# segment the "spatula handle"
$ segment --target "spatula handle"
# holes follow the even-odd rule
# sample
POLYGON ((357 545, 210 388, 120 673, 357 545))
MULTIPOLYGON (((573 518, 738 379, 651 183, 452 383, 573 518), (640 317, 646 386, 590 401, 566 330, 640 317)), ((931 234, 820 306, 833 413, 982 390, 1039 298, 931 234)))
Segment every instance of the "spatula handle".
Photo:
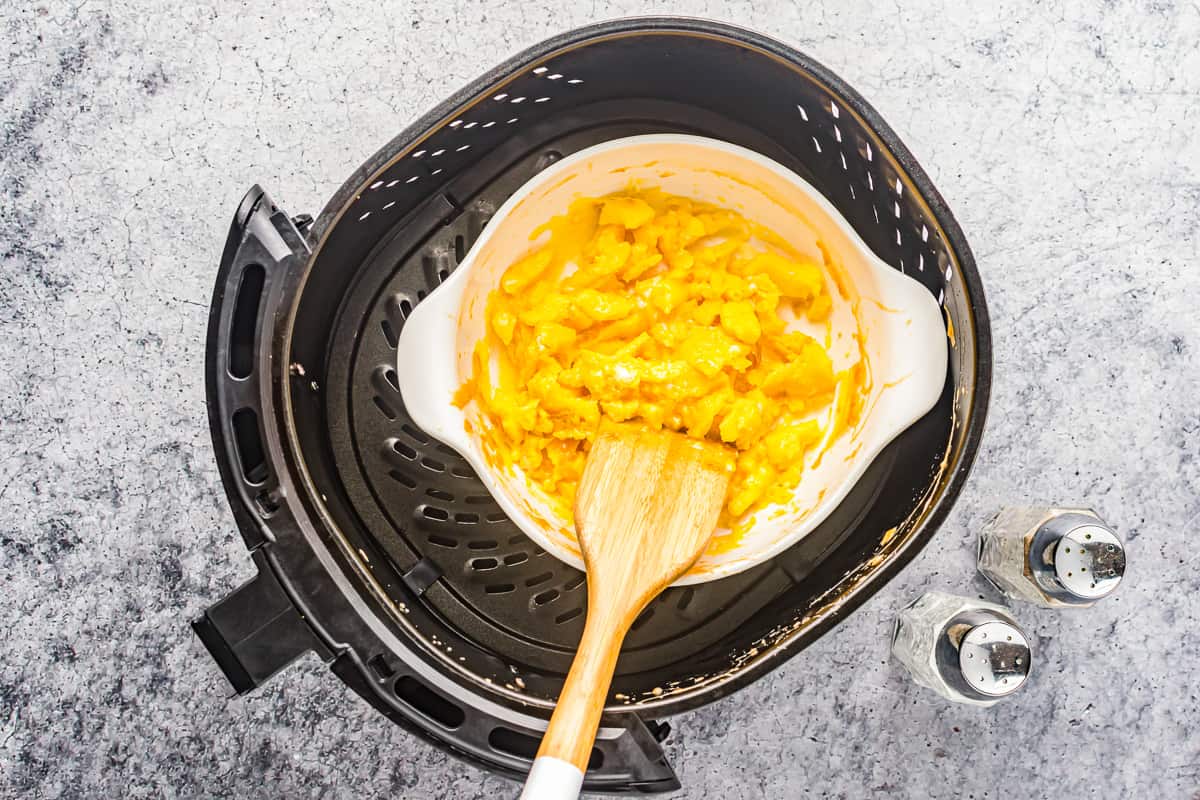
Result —
POLYGON ((563 760, 548 756, 537 756, 527 777, 519 800, 577 800, 582 786, 584 774, 579 768, 563 760))
POLYGON ((578 796, 597 732, 622 641, 634 615, 603 613, 594 613, 590 608, 582 639, 521 796, 521 800, 573 800, 578 796))

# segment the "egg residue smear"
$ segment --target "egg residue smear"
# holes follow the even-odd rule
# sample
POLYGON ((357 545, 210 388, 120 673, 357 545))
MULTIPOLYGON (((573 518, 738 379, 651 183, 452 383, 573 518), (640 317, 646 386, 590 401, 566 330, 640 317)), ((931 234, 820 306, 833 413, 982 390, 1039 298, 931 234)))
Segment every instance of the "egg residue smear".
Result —
POLYGON ((727 528, 771 503, 785 502, 803 476, 806 450, 855 422, 863 377, 861 365, 836 373, 825 346, 787 324, 796 317, 825 323, 833 306, 825 266, 790 250, 783 239, 727 209, 653 190, 632 190, 615 196, 580 199, 530 236, 545 241, 508 268, 486 305, 487 334, 475 346, 472 378, 459 391, 455 403, 477 402, 490 425, 481 433, 487 458, 502 469, 517 467, 554 502, 568 521, 588 450, 602 420, 636 421, 727 444, 736 450, 736 464, 721 522, 727 528), (840 398, 824 427, 818 419, 835 398, 840 398))

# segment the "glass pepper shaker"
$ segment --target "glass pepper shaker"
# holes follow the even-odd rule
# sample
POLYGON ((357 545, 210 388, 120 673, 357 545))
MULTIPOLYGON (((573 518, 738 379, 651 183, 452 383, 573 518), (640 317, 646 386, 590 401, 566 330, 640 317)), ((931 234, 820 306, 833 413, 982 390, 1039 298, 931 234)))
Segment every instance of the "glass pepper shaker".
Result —
POLYGON ((1005 509, 980 532, 978 570, 1008 597, 1051 608, 1087 607, 1116 589, 1126 570, 1126 553, 1121 539, 1094 511, 1087 509, 1033 507, 1005 509))
POLYGON ((1029 676, 1032 653, 1028 637, 1009 613, 1000 605, 939 592, 928 592, 900 612, 897 619, 892 648, 893 655, 906 667, 916 682, 955 702, 990 707, 1019 689, 1029 676))

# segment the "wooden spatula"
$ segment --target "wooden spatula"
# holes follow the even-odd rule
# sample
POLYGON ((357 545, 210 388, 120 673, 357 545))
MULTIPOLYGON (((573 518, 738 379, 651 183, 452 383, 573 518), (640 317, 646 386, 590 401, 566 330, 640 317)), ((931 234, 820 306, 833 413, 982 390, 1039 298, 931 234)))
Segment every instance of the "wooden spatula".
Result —
POLYGON ((520 799, 525 800, 566 800, 578 797, 622 642, 632 623, 647 604, 698 560, 714 532, 732 471, 733 456, 729 448, 667 431, 654 431, 634 425, 613 425, 601 431, 592 445, 579 486, 575 506, 575 525, 587 574, 588 609, 584 634, 520 799))

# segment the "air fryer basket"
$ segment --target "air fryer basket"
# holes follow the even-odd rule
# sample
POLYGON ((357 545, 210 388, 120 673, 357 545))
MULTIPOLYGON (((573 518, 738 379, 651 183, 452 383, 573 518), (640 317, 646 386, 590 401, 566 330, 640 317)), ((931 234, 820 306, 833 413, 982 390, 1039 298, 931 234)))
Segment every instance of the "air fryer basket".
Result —
POLYGON ((983 427, 990 377, 988 321, 980 282, 962 232, 921 168, 869 105, 839 79, 807 57, 762 36, 715 23, 674 19, 641 19, 600 24, 547 41, 500 66, 439 106, 379 151, 343 185, 310 229, 280 212, 260 190, 248 196, 234 223, 214 298, 208 376, 213 434, 232 506, 265 578, 223 614, 218 605, 196 626, 239 689, 252 687, 301 649, 316 649, 350 685, 396 721, 491 768, 519 774, 536 747, 537 721, 547 716, 583 627, 585 576, 537 548, 504 516, 459 455, 425 436, 405 415, 394 371, 395 341, 409 311, 450 273, 503 200, 540 169, 567 154, 608 139, 648 132, 684 132, 722 139, 756 150, 799 172, 833 203, 880 258, 920 280, 942 302, 950 332, 951 370, 939 405, 886 449, 831 518, 783 555, 744 573, 703 585, 667 590, 636 621, 619 663, 588 787, 650 791, 673 788, 669 766, 620 768, 623 759, 655 758, 656 746, 640 723, 710 702, 757 678, 816 639, 895 574, 931 537, 962 487, 983 427), (248 606, 277 608, 286 643, 268 654, 231 620, 248 606))

